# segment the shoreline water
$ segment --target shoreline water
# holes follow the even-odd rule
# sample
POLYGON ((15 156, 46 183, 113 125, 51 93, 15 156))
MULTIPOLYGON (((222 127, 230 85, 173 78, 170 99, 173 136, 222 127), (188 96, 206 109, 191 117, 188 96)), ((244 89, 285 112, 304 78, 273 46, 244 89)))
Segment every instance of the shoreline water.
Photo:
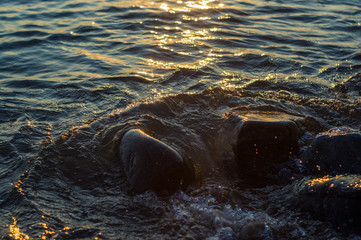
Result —
POLYGON ((2 239, 52 238, 61 239, 182 239, 229 239, 250 238, 253 230, 262 233, 261 239, 340 239, 361 237, 303 212, 293 211, 288 204, 293 191, 291 185, 247 188, 232 174, 233 145, 236 140, 237 127, 243 120, 293 120, 301 125, 300 143, 305 147, 312 138, 335 127, 349 127, 360 131, 361 107, 361 70, 360 33, 361 5, 356 1, 321 1, 309 2, 301 0, 286 2, 276 0, 232 1, 98 1, 88 2, 83 0, 59 2, 53 1, 28 3, 7 1, 0 3, 0 204, 0 235, 2 239), (127 182, 116 159, 115 144, 118 131, 125 128, 138 128, 172 147, 185 158, 196 162, 195 171, 200 183, 185 192, 178 192, 167 198, 160 197, 151 192, 135 195, 127 191, 127 182))

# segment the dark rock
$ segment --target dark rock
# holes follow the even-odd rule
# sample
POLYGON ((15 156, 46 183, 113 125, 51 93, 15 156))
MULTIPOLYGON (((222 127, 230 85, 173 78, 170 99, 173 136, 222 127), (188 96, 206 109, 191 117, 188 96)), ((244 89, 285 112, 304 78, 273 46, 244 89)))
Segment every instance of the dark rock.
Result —
POLYGON ((306 117, 295 120, 298 126, 299 134, 300 136, 306 133, 306 132, 310 132, 314 134, 319 132, 324 131, 330 127, 326 128, 328 127, 324 126, 328 124, 321 119, 317 119, 311 116, 306 116, 306 117))
POLYGON ((361 175, 350 175, 346 176, 340 175, 335 177, 328 177, 328 176, 320 178, 303 180, 295 184, 295 188, 298 193, 295 198, 295 203, 301 210, 309 212, 309 213, 319 220, 328 221, 338 226, 344 230, 350 230, 355 232, 361 232, 361 175))
POLYGON ((122 162, 124 172, 134 192, 140 193, 149 190, 153 190, 158 193, 170 194, 181 188, 187 187, 192 180, 192 174, 191 169, 183 160, 178 152, 164 143, 146 134, 142 131, 138 129, 134 129, 127 131, 123 136, 119 148, 120 157, 122 162))
POLYGON ((355 174, 361 174, 361 134, 351 129, 345 128, 337 128, 321 134, 316 137, 302 156, 302 161, 308 172, 308 173, 320 176, 331 174, 331 175, 348 173, 355 174))
POLYGON ((298 141, 298 132, 297 125, 291 121, 247 121, 240 126, 238 138, 235 148, 235 157, 238 170, 240 177, 257 185, 268 184, 271 179, 272 172, 277 169, 280 165, 288 160, 293 153, 297 152, 299 148, 298 141))

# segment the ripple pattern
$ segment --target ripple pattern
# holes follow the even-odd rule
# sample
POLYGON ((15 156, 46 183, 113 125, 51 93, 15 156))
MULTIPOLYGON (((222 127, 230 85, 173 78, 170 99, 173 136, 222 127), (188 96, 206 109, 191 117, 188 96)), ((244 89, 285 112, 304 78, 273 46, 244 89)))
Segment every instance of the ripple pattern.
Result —
POLYGON ((229 182, 219 159, 232 159, 232 138, 237 126, 243 119, 272 117, 289 118, 304 126, 305 138, 336 126, 344 126, 359 129, 361 116, 361 2, 356 0, 294 0, 290 1, 278 0, 182 0, 150 1, 142 0, 46 1, 2 0, 0 4, 0 217, 0 238, 5 239, 47 238, 52 239, 246 239, 253 227, 265 239, 336 239, 344 235, 327 224, 297 213, 287 203, 288 194, 292 194, 290 188, 275 186, 263 189, 243 189, 229 182), (199 168, 199 187, 164 199, 150 192, 135 196, 128 192, 115 150, 117 135, 123 129, 136 126, 167 142, 185 156, 192 158, 199 168), (265 211, 270 204, 279 209, 277 213, 265 211))

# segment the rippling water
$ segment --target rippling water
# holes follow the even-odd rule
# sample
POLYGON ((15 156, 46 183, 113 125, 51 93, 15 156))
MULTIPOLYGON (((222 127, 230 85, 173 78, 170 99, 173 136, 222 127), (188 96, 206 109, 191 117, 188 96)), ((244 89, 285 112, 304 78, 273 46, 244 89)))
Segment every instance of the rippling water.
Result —
POLYGON ((0 214, 0 234, 3 239, 230 239, 246 239, 247 231, 257 232, 265 239, 330 239, 345 236, 341 230, 293 210, 287 201, 290 191, 287 187, 273 186, 251 189, 241 189, 232 176, 228 176, 221 163, 224 158, 231 157, 235 129, 242 119, 307 119, 310 123, 307 130, 313 134, 337 126, 344 126, 359 129, 361 121, 361 3, 357 0, 295 0, 153 1, 138 0, 108 1, 45 1, 1 0, 0 7, 0 214), (183 155, 192 159, 200 169, 197 184, 186 192, 179 192, 169 198, 161 198, 150 192, 138 195, 129 194, 115 151, 117 133, 128 126, 135 126, 172 146, 183 155), (276 215, 266 210, 273 204, 280 210, 276 215))

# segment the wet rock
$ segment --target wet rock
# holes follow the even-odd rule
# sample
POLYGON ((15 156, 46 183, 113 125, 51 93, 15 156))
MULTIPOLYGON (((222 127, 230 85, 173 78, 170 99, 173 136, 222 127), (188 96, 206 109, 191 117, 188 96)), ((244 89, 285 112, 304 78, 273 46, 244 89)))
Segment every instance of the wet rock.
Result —
POLYGON ((298 193, 294 199, 296 204, 301 210, 309 212, 312 215, 319 220, 328 221, 340 227, 340 229, 348 231, 361 232, 360 226, 361 226, 361 175, 350 175, 346 176, 340 175, 339 176, 333 177, 326 176, 321 178, 309 179, 301 181, 295 185, 295 188, 298 193))
POLYGON ((336 128, 338 129, 333 129, 325 133, 319 134, 304 153, 301 159, 308 173, 311 174, 321 176, 331 174, 331 175, 348 173, 355 174, 361 174, 361 134, 354 130, 347 128, 336 128))
POLYGON ((291 121, 246 121, 241 126, 239 130, 238 139, 234 150, 235 154, 236 163, 240 177, 257 185, 261 184, 262 185, 274 182, 274 175, 281 169, 280 166, 288 160, 292 154, 299 150, 298 139, 298 132, 297 125, 291 121))
POLYGON ((153 190, 158 193, 174 193, 177 189, 184 188, 192 181, 192 175, 190 167, 185 162, 177 151, 164 143, 146 134, 142 131, 138 129, 134 129, 127 131, 123 136, 119 148, 120 157, 122 162, 124 172, 130 185, 135 192, 140 193, 149 190, 153 190))
POLYGON ((306 133, 306 132, 310 132, 314 134, 319 132, 327 130, 329 127, 327 129, 327 125, 329 125, 322 119, 317 119, 311 116, 306 116, 306 117, 298 119, 296 120, 298 127, 299 131, 299 135, 302 135, 306 133))
POLYGON ((341 97, 348 98, 357 97, 361 96, 361 73, 357 73, 357 74, 345 80, 345 81, 334 86, 333 90, 337 92, 341 97))

